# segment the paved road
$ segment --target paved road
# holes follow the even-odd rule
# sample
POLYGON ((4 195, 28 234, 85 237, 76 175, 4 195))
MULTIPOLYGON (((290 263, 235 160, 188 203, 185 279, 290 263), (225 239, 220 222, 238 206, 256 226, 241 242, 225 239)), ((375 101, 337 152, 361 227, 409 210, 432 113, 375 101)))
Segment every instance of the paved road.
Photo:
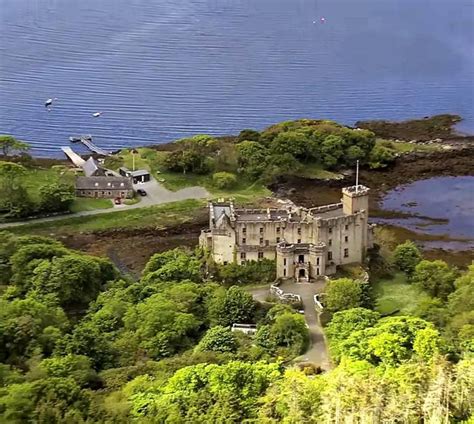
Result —
MULTIPOLYGON (((304 314, 306 322, 309 328, 310 338, 310 347, 303 355, 297 358, 297 361, 301 362, 305 361, 312 362, 318 365, 324 370, 329 370, 331 366, 328 353, 327 344, 319 318, 319 314, 316 309, 313 298, 314 294, 324 292, 325 280, 319 280, 311 283, 302 283, 286 282, 279 286, 283 291, 298 294, 300 295, 303 303, 305 313, 304 314)), ((252 289, 251 291, 255 299, 260 301, 264 300, 269 294, 269 287, 252 289)))
POLYGON ((134 185, 135 189, 139 188, 143 189, 147 192, 147 196, 141 197, 140 202, 132 205, 116 205, 112 208, 106 209, 100 209, 50 217, 44 218, 32 219, 19 222, 13 222, 0 224, 0 229, 30 224, 40 223, 60 220, 78 217, 90 216, 141 208, 178 201, 182 200, 208 198, 212 196, 202 187, 190 187, 174 192, 167 190, 154 180, 146 183, 134 185))

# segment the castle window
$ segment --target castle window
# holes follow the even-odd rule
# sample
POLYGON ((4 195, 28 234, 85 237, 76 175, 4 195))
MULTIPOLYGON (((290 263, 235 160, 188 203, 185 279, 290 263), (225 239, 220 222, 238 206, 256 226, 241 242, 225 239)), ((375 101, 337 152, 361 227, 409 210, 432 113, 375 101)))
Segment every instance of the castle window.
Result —
POLYGON ((258 252, 258 259, 263 259, 264 255, 264 253, 262 252, 258 252))
POLYGON ((246 228, 244 228, 246 227, 242 228, 242 234, 246 234, 246 228))
POLYGON ((226 261, 224 261, 223 264, 226 265, 229 263, 226 261))
POLYGON ((284 260, 283 259, 284 262, 285 267, 287 264, 287 260, 285 257, 284 260))
POLYGON ((328 241, 328 245, 331 246, 332 246, 332 239, 329 239, 328 241))
POLYGON ((298 228, 297 231, 298 235, 301 235, 301 228, 298 228))
POLYGON ((316 273, 318 275, 320 275, 320 270, 321 269, 317 268, 316 273))
POLYGON ((281 230, 280 227, 277 227, 276 229, 276 233, 279 234, 280 234, 281 230))
POLYGON ((349 250, 350 249, 346 248, 344 250, 344 256, 345 258, 349 257, 349 250))
POLYGON ((318 267, 320 264, 320 259, 321 258, 317 257, 317 262, 316 263, 318 267))
POLYGON ((328 233, 331 234, 332 234, 332 227, 329 227, 328 229, 328 233))
POLYGON ((283 271, 283 275, 286 276, 287 274, 286 267, 283 271))
POLYGON ((268 246, 269 246, 269 240, 265 240, 265 245, 268 246))
POLYGON ((240 257, 241 259, 245 260, 246 258, 246 253, 245 252, 241 252, 240 257))
POLYGON ((328 253, 328 260, 332 260, 333 256, 332 257, 332 253, 330 250, 328 253))
POLYGON ((276 243, 279 243, 280 241, 280 237, 276 237, 276 243))
POLYGON ((301 239, 298 239, 297 242, 298 244, 301 243, 301 239))
POLYGON ((262 226, 259 230, 261 235, 262 233, 263 235, 264 230, 262 226))
POLYGON ((346 231, 349 230, 349 224, 348 226, 346 223, 345 228, 346 231))
POLYGON ((259 243, 262 244, 264 243, 264 239, 262 238, 260 238, 259 243))
POLYGON ((345 241, 347 244, 348 240, 348 236, 345 236, 345 241))
POLYGON ((246 238, 242 238, 242 244, 246 244, 246 238))

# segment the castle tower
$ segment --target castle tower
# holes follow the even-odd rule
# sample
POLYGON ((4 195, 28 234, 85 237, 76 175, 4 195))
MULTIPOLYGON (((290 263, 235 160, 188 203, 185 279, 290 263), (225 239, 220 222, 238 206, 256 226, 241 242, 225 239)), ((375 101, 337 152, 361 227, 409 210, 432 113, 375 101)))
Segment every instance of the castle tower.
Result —
POLYGON ((369 188, 362 185, 357 185, 348 187, 342 189, 343 196, 341 200, 343 204, 343 210, 344 214, 350 215, 354 214, 363 210, 366 212, 366 216, 368 216, 369 202, 369 188))

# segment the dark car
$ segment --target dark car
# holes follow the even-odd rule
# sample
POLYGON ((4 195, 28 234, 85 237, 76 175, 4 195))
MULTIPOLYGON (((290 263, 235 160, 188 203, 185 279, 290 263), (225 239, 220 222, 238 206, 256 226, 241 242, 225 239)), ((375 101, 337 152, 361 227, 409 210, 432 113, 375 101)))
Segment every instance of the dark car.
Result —
POLYGON ((142 189, 138 189, 137 192, 140 196, 146 196, 147 194, 147 192, 146 191, 142 189))

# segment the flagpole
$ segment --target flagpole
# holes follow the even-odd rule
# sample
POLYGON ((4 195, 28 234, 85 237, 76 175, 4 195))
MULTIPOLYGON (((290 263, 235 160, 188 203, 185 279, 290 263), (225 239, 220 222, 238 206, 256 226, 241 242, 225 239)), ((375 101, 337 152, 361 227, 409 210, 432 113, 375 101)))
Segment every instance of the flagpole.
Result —
POLYGON ((356 165, 356 193, 358 192, 359 178, 359 160, 357 160, 356 165))

